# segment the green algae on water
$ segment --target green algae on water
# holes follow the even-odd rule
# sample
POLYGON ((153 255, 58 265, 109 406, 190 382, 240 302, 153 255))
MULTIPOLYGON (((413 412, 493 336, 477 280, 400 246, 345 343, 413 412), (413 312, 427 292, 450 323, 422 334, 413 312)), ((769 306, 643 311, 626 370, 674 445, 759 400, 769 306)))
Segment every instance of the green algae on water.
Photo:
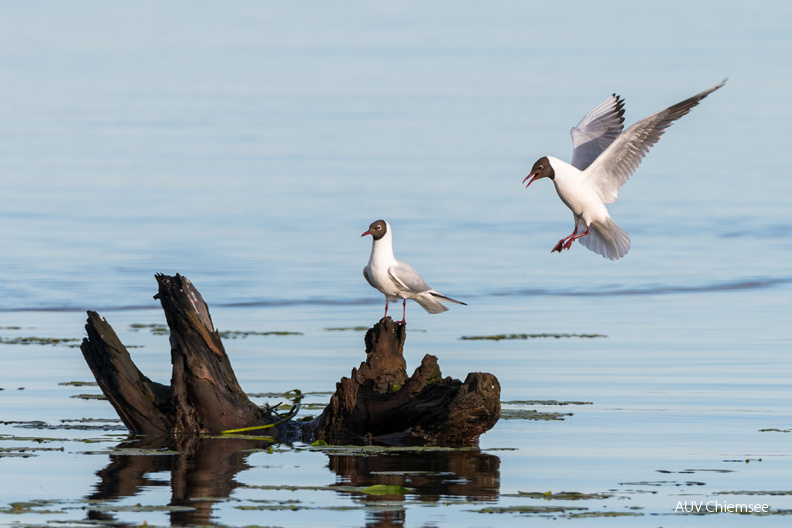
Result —
MULTIPOLYGON (((247 331, 226 330, 218 332, 222 339, 232 339, 245 338, 249 336, 276 336, 299 335, 303 335, 303 332, 285 331, 247 331)), ((148 330, 154 335, 169 335, 170 331, 166 324, 154 323, 148 324, 134 323, 130 325, 130 330, 135 332, 143 330, 148 330)))
POLYGON ((527 492, 519 491, 517 496, 547 500, 602 500, 613 497, 614 495, 610 493, 592 493, 568 492, 560 491, 562 492, 553 493, 549 491, 545 492, 527 492))
POLYGON ((556 516, 553 514, 564 514, 568 512, 574 512, 587 511, 588 509, 584 507, 547 506, 546 506, 492 506, 474 510, 468 510, 475 513, 502 514, 500 513, 522 514, 542 516, 556 516))
POLYGON ((564 420, 565 417, 574 415, 571 413, 543 412, 534 409, 501 409, 500 416, 501 420, 512 420, 516 419, 541 421, 564 420))
POLYGON ((363 326, 355 326, 353 327, 334 327, 324 328, 325 331, 352 331, 361 332, 366 331, 370 328, 363 326))
POLYGON ((375 484, 361 489, 360 492, 369 495, 404 495, 415 490, 398 485, 375 484))
POLYGON ((574 518, 615 517, 636 517, 645 515, 639 512, 627 512, 605 511, 592 511, 590 512, 580 512, 570 513, 567 517, 571 519, 574 518))
POLYGON ((106 396, 102 394, 76 394, 69 397, 71 398, 87 400, 107 400, 106 396))
POLYGON ((249 336, 279 336, 302 335, 304 334, 302 332, 286 331, 267 331, 263 332, 255 331, 220 331, 219 334, 222 339, 230 339, 245 338, 249 336))
MULTIPOLYGON (((336 332, 344 331, 365 332, 371 328, 364 326, 355 326, 353 327, 325 327, 324 329, 325 331, 336 332)), ((426 332, 426 329, 410 329, 410 332, 426 332)))
POLYGON ((24 337, 0 337, 0 344, 21 345, 61 346, 69 346, 74 347, 79 346, 80 339, 72 338, 59 338, 47 337, 28 336, 24 337))
POLYGON ((62 447, 57 448, 51 447, 18 447, 4 448, 0 447, 0 458, 8 457, 27 458, 37 456, 38 452, 63 452, 66 450, 62 447))
POLYGON ((557 339, 564 338, 604 338, 608 335, 598 334, 559 333, 539 333, 533 334, 521 333, 519 334, 503 334, 472 336, 461 336, 460 340, 488 340, 492 341, 509 340, 520 340, 544 338, 553 338, 557 339))
POLYGON ((37 501, 15 502, 11 503, 5 508, 0 508, 0 514, 45 514, 49 515, 56 514, 62 514, 66 512, 61 509, 50 509, 50 505, 58 504, 58 501, 50 500, 35 500, 37 501))
POLYGON ((76 387, 91 386, 98 386, 98 383, 94 381, 71 381, 67 382, 59 382, 58 385, 61 386, 72 386, 76 387))
POLYGON ((148 330, 154 335, 170 335, 169 327, 165 324, 158 323, 146 324, 138 323, 134 323, 129 325, 131 331, 137 332, 141 330, 148 330))
POLYGON ((593 402, 579 401, 568 401, 546 400, 513 400, 509 401, 502 401, 501 404, 504 405, 540 405, 555 406, 578 405, 593 405, 593 402))

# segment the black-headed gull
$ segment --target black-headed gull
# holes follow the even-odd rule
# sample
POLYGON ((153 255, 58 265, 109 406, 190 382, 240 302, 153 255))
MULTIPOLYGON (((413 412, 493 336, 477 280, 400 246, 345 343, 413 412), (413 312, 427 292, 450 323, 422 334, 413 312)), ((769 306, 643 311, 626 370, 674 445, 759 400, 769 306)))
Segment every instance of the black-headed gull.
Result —
POLYGON ((534 181, 546 177, 552 180, 560 198, 574 214, 575 227, 572 234, 559 241, 551 252, 570 249, 572 242, 576 240, 590 250, 612 260, 622 258, 630 248, 630 236, 611 219, 604 204, 614 202, 620 188, 633 174, 648 151, 675 121, 685 115, 705 97, 725 85, 726 79, 716 85, 694 96, 639 121, 623 132, 624 100, 614 94, 592 110, 572 129, 573 151, 571 165, 552 156, 545 156, 536 161, 523 183, 527 182, 526 188, 534 181))
POLYGON ((367 265, 363 270, 364 277, 370 285, 385 295, 386 299, 385 317, 388 311, 388 303, 403 299, 403 316, 401 324, 406 324, 406 299, 413 299, 428 312, 433 314, 443 312, 449 309, 439 301, 445 301, 464 305, 465 303, 452 299, 432 289, 412 267, 395 259, 392 246, 392 233, 391 226, 384 220, 378 220, 370 224, 369 229, 360 236, 371 235, 373 239, 371 255, 367 265))

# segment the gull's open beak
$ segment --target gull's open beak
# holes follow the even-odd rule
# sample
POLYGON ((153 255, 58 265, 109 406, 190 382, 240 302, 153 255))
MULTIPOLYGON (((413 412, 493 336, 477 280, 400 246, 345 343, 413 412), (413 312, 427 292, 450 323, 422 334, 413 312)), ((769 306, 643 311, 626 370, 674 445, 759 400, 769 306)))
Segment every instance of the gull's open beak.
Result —
POLYGON ((538 177, 539 173, 537 172, 538 173, 531 174, 527 176, 526 177, 523 181, 523 184, 525 184, 527 180, 528 182, 526 185, 526 188, 530 186, 533 181, 538 177))

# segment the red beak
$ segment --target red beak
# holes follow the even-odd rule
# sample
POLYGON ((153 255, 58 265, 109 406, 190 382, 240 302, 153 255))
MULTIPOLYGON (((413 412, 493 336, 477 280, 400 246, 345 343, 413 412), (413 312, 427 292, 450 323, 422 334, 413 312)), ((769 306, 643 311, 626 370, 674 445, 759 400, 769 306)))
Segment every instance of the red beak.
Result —
POLYGON ((360 236, 363 237, 363 236, 370 235, 371 234, 370 230, 367 230, 367 231, 361 234, 360 236))
POLYGON ((539 173, 536 173, 529 175, 522 181, 525 185, 526 181, 530 179, 526 185, 526 188, 530 186, 537 177, 539 173))

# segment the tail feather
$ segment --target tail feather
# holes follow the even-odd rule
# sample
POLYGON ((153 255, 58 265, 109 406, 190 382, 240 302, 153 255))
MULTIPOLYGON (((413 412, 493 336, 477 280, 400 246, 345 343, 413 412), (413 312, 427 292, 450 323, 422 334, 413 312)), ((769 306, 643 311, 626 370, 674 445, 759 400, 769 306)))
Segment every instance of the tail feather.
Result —
POLYGON ((626 255, 630 247, 630 235, 609 218, 602 222, 592 222, 589 235, 576 239, 588 249, 602 256, 611 260, 617 260, 626 255))
POLYGON ((431 290, 427 293, 429 293, 433 296, 443 301, 454 303, 462 305, 466 305, 466 303, 453 299, 433 290, 431 290))
POLYGON ((444 312, 448 310, 448 307, 447 307, 439 301, 450 302, 463 305, 467 304, 448 297, 433 290, 428 290, 413 298, 417 303, 423 307, 425 311, 432 314, 444 312))
POLYGON ((431 314, 442 313, 440 312, 448 311, 448 308, 436 299, 433 295, 428 292, 425 292, 413 298, 419 305, 423 307, 425 311, 431 314))

